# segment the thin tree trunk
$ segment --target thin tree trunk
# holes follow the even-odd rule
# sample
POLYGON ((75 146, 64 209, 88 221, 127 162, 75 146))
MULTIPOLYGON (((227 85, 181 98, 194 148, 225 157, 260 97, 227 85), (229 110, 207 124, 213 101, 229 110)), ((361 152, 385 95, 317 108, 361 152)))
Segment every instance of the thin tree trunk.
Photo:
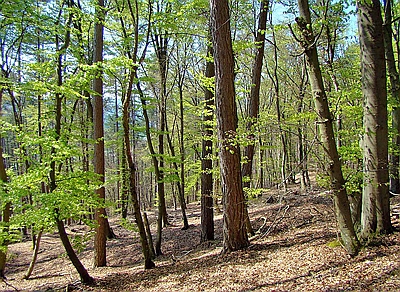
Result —
MULTIPOLYGON (((82 282, 86 284, 90 284, 94 281, 80 261, 72 247, 72 246, 67 235, 63 221, 59 217, 59 210, 55 207, 55 219, 57 226, 60 238, 66 251, 69 258, 73 264, 80 276, 82 282)), ((58 91, 55 95, 55 137, 56 143, 60 138, 61 134, 62 102, 62 96, 58 91)), ((56 48, 58 52, 57 61, 57 84, 60 88, 63 84, 62 73, 62 51, 68 47, 69 41, 69 34, 67 34, 67 38, 63 47, 59 49, 59 37, 60 36, 56 35, 56 48)), ((50 192, 54 192, 57 188, 56 171, 56 163, 53 159, 50 164, 49 181, 50 192)), ((56 150, 53 146, 51 150, 52 155, 56 155, 56 150)))
MULTIPOLYGON (((203 119, 203 126, 201 164, 201 229, 200 242, 206 242, 204 241, 214 240, 214 221, 213 198, 213 183, 212 166, 213 144, 212 138, 213 134, 212 125, 210 125, 214 117, 213 113, 214 97, 213 91, 209 88, 204 88, 205 94, 205 105, 203 119)), ((208 58, 206 63, 205 78, 213 78, 215 75, 215 70, 214 61, 209 60, 213 54, 212 44, 208 45, 207 56, 208 58)))
POLYGON ((24 279, 29 279, 33 271, 37 258, 40 246, 41 237, 42 237, 43 230, 40 230, 36 237, 32 258, 28 269, 26 273, 23 278, 24 279))
POLYGON ((147 214, 148 213, 144 212, 143 217, 143 219, 147 236, 148 240, 149 247, 151 258, 155 258, 155 252, 154 247, 151 230, 150 231, 150 226, 148 221, 147 214))
POLYGON ((151 254, 150 249, 142 216, 137 192, 136 169, 131 151, 130 140, 129 114, 130 102, 132 94, 132 90, 134 78, 136 75, 136 69, 132 69, 130 79, 126 96, 123 102, 123 122, 124 136, 125 152, 127 161, 127 165, 129 170, 129 187, 131 196, 132 204, 134 211, 135 220, 139 230, 141 244, 142 248, 142 252, 144 256, 144 263, 145 269, 150 269, 155 267, 151 254))
MULTIPOLYGON (((249 102, 248 112, 247 116, 249 120, 246 126, 246 129, 249 133, 248 137, 250 142, 245 148, 244 151, 245 161, 242 166, 242 175, 244 179, 243 187, 248 189, 251 185, 251 179, 252 175, 255 141, 254 127, 257 123, 259 112, 261 77, 263 62, 265 47, 265 36, 269 4, 269 0, 261 0, 260 7, 260 11, 255 41, 257 48, 252 71, 252 83, 249 102)), ((245 212, 246 228, 248 233, 253 236, 254 232, 250 220, 247 207, 246 205, 245 212)))
POLYGON ((305 51, 307 62, 309 66, 309 74, 314 100, 316 111, 318 115, 321 138, 324 149, 329 159, 329 166, 328 170, 330 175, 331 186, 334 193, 334 199, 335 213, 344 246, 348 254, 353 256, 357 254, 359 249, 359 243, 354 228, 350 211, 349 201, 345 187, 345 183, 337 150, 333 129, 332 119, 324 86, 321 72, 319 64, 315 39, 312 29, 308 0, 298 0, 300 13, 300 17, 296 18, 296 21, 303 34, 303 46, 305 51))

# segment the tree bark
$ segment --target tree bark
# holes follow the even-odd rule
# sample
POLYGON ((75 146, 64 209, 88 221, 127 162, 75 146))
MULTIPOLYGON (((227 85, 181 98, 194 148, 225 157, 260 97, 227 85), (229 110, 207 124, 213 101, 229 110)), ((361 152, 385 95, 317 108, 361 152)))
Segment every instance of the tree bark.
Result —
MULTIPOLYGON (((94 146, 94 172, 99 175, 100 180, 104 185, 105 179, 104 134, 103 115, 103 82, 102 78, 103 46, 103 24, 105 16, 104 15, 104 0, 97 0, 97 4, 95 13, 96 17, 96 20, 94 32, 94 54, 93 63, 96 67, 96 75, 93 81, 93 90, 95 93, 93 97, 93 121, 95 145, 94 146)), ((94 242, 94 266, 99 267, 106 266, 106 251, 107 229, 106 214, 104 206, 95 210, 95 220, 97 223, 94 242)), ((103 203, 105 199, 105 188, 101 187, 97 192, 99 198, 103 203)))
POLYGON ((24 279, 29 279, 33 271, 37 258, 38 253, 39 251, 41 238, 43 231, 44 230, 40 230, 36 238, 35 245, 34 243, 34 248, 32 258, 28 269, 26 273, 23 278, 24 279))
MULTIPOLYGON (((55 215, 55 222, 56 222, 60 238, 66 251, 69 258, 73 264, 80 276, 83 283, 90 284, 94 282, 94 281, 80 261, 72 247, 67 234, 65 228, 63 221, 59 217, 59 211, 56 207, 54 211, 55 215)), ((55 142, 59 141, 61 134, 62 103, 62 95, 58 91, 55 95, 55 142)), ((60 36, 56 35, 56 48, 58 53, 57 58, 56 70, 57 74, 57 85, 61 87, 63 83, 63 78, 62 74, 63 70, 62 61, 62 52, 68 45, 67 39, 62 49, 59 46, 59 40, 60 36)), ((49 184, 50 192, 54 192, 57 188, 56 171, 56 161, 52 160, 50 164, 49 180, 49 184)), ((52 155, 55 155, 56 149, 53 145, 51 151, 52 155)))
POLYGON ((382 27, 383 23, 381 13, 381 6, 379 0, 373 0, 371 1, 357 1, 358 13, 358 26, 360 38, 361 56, 362 90, 364 98, 364 107, 363 122, 364 126, 363 149, 363 157, 364 179, 362 199, 361 224, 362 230, 361 235, 363 239, 367 239, 373 236, 377 233, 390 233, 392 229, 390 218, 388 161, 388 140, 387 107, 386 70, 383 31, 382 27))
MULTIPOLYGON (((212 166, 213 144, 212 138, 213 134, 213 128, 211 124, 214 117, 213 113, 214 95, 210 88, 204 87, 205 97, 205 105, 203 119, 203 126, 201 164, 201 229, 200 242, 206 242, 204 241, 214 240, 214 223, 213 200, 213 183, 212 166)), ((207 78, 213 78, 215 75, 215 71, 214 60, 209 60, 213 55, 213 49, 211 44, 208 44, 207 57, 205 76, 207 78)))
POLYGON ((237 111, 235 99, 234 74, 234 63, 230 25, 229 5, 227 0, 210 0, 211 14, 212 34, 214 53, 216 84, 216 109, 218 136, 220 152, 220 160, 221 182, 224 209, 223 222, 223 251, 227 252, 241 249, 249 246, 245 223, 245 212, 246 204, 242 184, 242 180, 240 164, 240 152, 237 139, 237 111))
POLYGON ((393 41, 392 16, 392 10, 393 2, 390 0, 384 0, 384 19, 383 28, 385 47, 386 62, 389 76, 391 93, 392 97, 395 102, 391 113, 392 115, 392 130, 393 134, 392 143, 392 151, 390 154, 390 191, 396 194, 400 193, 400 180, 399 173, 400 153, 399 155, 400 147, 400 108, 398 105, 400 102, 400 77, 396 65, 392 41, 393 41))
POLYGON ((348 254, 352 256, 357 255, 359 248, 359 243, 354 228, 351 216, 350 207, 340 162, 333 130, 332 117, 329 109, 328 102, 324 86, 318 58, 314 35, 312 30, 311 19, 308 0, 298 0, 300 13, 300 17, 296 18, 296 22, 301 30, 303 37, 302 44, 304 48, 309 69, 309 75, 316 111, 318 115, 321 138, 324 149, 329 159, 329 165, 328 169, 330 176, 331 186, 334 193, 334 201, 335 213, 344 246, 348 254))
POLYGON ((252 70, 252 86, 251 86, 249 102, 247 117, 249 121, 246 126, 246 129, 249 133, 248 138, 250 142, 244 149, 244 157, 245 161, 242 167, 242 175, 245 179, 242 185, 246 188, 250 188, 251 184, 252 169, 253 163, 255 144, 254 126, 256 125, 259 114, 260 93, 261 81, 261 77, 265 47, 265 34, 269 4, 269 0, 261 0, 257 32, 255 41, 257 49, 252 70))

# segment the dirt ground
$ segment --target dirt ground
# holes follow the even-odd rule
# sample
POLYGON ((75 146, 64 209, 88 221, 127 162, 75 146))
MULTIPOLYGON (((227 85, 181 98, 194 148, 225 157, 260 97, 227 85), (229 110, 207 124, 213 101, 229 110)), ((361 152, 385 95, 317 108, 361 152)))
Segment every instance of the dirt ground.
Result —
MULTIPOLYGON (((216 229, 216 238, 214 242, 200 244, 200 203, 189 204, 187 212, 190 225, 188 230, 183 231, 179 211, 169 210, 171 225, 163 230, 162 250, 164 254, 156 259, 156 268, 144 271, 138 234, 123 227, 118 218, 110 217, 110 223, 117 237, 107 243, 108 266, 103 268, 92 268, 93 248, 91 241, 78 256, 95 280, 95 284, 91 286, 80 285, 78 273, 66 257, 57 234, 45 234, 42 238, 37 263, 30 280, 22 280, 31 259, 31 244, 29 240, 11 245, 9 251, 9 259, 6 271, 7 280, 0 283, 0 291, 400 291, 400 220, 396 214, 391 219, 397 231, 393 234, 379 239, 364 249, 354 258, 348 257, 341 246, 337 244, 337 235, 331 200, 327 193, 314 191, 304 195, 299 195, 293 192, 277 194, 276 191, 251 201, 249 210, 252 223, 257 233, 248 249, 227 254, 221 254, 222 215, 217 212, 215 217, 216 229)), ((67 230, 71 237, 78 235, 90 235, 89 230, 81 225, 69 226, 67 230)), ((391 203, 395 213, 400 213, 400 197, 395 197, 391 203)), ((155 211, 149 213, 152 231, 155 231, 155 211)))

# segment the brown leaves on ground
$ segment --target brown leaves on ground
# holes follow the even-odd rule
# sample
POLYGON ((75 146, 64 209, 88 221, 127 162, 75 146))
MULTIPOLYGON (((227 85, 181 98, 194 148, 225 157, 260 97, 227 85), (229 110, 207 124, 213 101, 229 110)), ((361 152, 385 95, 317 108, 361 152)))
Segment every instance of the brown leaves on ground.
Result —
MULTIPOLYGON (((94 269, 92 265, 93 249, 91 243, 80 255, 82 261, 96 281, 94 286, 85 286, 79 283, 79 278, 73 266, 64 255, 64 251, 56 234, 44 235, 37 264, 30 280, 21 280, 29 264, 31 253, 29 241, 11 245, 8 265, 6 271, 8 279, 0 284, 0 291, 213 291, 400 291, 400 234, 396 232, 386 237, 379 238, 368 247, 364 248, 356 258, 349 258, 338 244, 331 199, 324 193, 310 193, 305 196, 291 193, 280 196, 276 195, 266 195, 250 202, 250 215, 253 225, 258 232, 248 249, 221 255, 221 214, 216 214, 216 241, 200 244, 200 207, 198 203, 189 204, 187 212, 190 226, 188 230, 181 230, 180 212, 170 210, 171 225, 163 230, 163 239, 162 250, 164 254, 156 259, 157 268, 150 270, 143 270, 142 258, 138 234, 123 228, 116 217, 110 220, 118 239, 108 241, 108 267, 94 269)), ((88 231, 83 226, 75 225, 68 228, 69 235, 83 234, 88 231)), ((393 198, 394 213, 399 213, 399 205, 400 197, 393 198)), ((394 214, 393 222, 398 231, 400 225, 398 215, 394 214)), ((155 231, 155 214, 149 214, 152 222, 152 230, 155 231)))

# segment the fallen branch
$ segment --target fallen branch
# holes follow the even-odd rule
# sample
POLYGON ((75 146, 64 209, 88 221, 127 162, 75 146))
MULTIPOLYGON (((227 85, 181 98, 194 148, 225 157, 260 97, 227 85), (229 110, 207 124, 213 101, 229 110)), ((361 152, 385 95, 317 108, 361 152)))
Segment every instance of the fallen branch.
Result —
POLYGON ((264 218, 265 220, 263 225, 258 229, 257 234, 249 239, 249 241, 258 240, 263 238, 270 234, 274 229, 277 224, 278 224, 284 219, 287 212, 290 207, 289 205, 286 205, 284 209, 283 210, 283 214, 279 217, 277 216, 281 213, 282 209, 282 205, 279 209, 274 219, 274 220, 266 231, 262 235, 261 232, 262 228, 266 225, 266 219, 264 218))
POLYGON ((15 287, 9 283, 7 281, 5 278, 0 277, 3 283, 4 282, 7 288, 7 286, 8 286, 12 288, 16 291, 21 291, 19 290, 15 287))

